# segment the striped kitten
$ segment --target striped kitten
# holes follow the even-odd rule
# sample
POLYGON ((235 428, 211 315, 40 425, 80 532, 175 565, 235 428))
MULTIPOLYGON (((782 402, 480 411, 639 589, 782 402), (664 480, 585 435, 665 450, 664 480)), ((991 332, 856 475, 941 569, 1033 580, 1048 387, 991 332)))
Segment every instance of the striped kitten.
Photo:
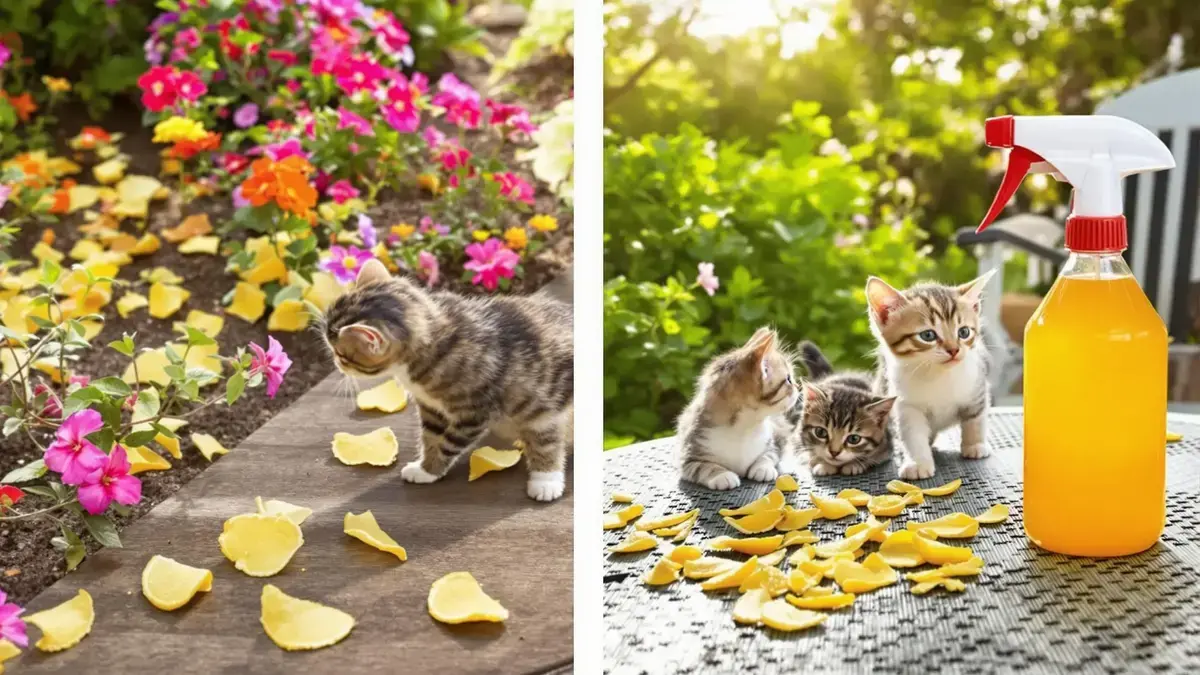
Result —
POLYGON ((989 454, 986 444, 986 411, 990 402, 988 379, 989 364, 987 350, 980 336, 980 305, 982 293, 993 272, 989 272, 970 282, 954 288, 926 282, 901 292, 876 277, 869 278, 866 290, 871 328, 880 345, 876 390, 895 395, 900 446, 904 456, 899 476, 909 479, 929 478, 935 473, 932 445, 937 433, 955 424, 961 425, 961 456, 968 458, 983 458, 989 454))
POLYGON ((787 427, 782 415, 792 407, 798 395, 794 381, 791 357, 779 348, 777 335, 772 329, 759 328, 744 346, 716 357, 705 368, 698 381, 696 394, 681 415, 677 427, 682 478, 716 490, 727 490, 739 487, 742 477, 756 481, 773 482, 781 472, 794 473, 794 458, 787 442, 787 427))
POLYGON ((801 358, 811 378, 802 384, 802 407, 794 436, 812 474, 817 476, 837 474, 856 475, 891 458, 892 451, 892 436, 889 414, 896 400, 895 396, 884 397, 872 394, 872 380, 867 374, 852 372, 835 374, 831 365, 815 344, 806 341, 800 345, 801 358))
POLYGON ((429 292, 402 278, 393 278, 379 261, 371 260, 361 268, 355 287, 337 299, 326 312, 324 336, 340 371, 352 376, 367 378, 389 373, 412 394, 418 405, 422 428, 418 459, 403 467, 401 477, 408 482, 429 483, 438 480, 489 428, 523 441, 529 474, 527 493, 532 498, 544 502, 559 498, 565 490, 564 463, 571 441, 573 413, 573 345, 571 308, 544 296, 483 298, 429 292))

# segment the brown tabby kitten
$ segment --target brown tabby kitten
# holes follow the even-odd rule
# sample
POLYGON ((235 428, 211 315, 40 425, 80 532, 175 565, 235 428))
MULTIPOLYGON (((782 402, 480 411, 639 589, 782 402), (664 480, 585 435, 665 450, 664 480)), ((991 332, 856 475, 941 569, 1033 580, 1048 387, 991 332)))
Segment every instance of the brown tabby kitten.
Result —
POLYGON ((892 434, 888 417, 897 397, 883 397, 872 394, 872 380, 867 374, 851 372, 837 374, 816 345, 806 341, 800 345, 801 358, 811 378, 802 384, 802 406, 795 434, 795 438, 814 476, 837 474, 856 475, 891 458, 892 451, 892 434))
POLYGON ((782 416, 794 404, 798 394, 794 380, 791 357, 779 348, 777 334, 765 326, 759 329, 744 346, 716 357, 707 365, 699 379, 694 397, 679 418, 677 429, 682 477, 715 490, 727 490, 739 487, 742 476, 755 481, 773 482, 781 472, 794 473, 794 460, 787 438, 788 427, 782 416))
POLYGON ((408 482, 429 483, 438 480, 489 428, 523 441, 529 474, 527 494, 538 501, 551 501, 563 495, 565 458, 572 441, 573 399, 573 344, 571 307, 548 297, 465 297, 445 292, 431 293, 405 279, 392 277, 381 263, 374 259, 362 266, 355 287, 337 299, 325 314, 324 336, 342 373, 361 378, 389 374, 411 393, 418 404, 422 428, 418 459, 403 467, 400 475, 408 482))
POLYGON ((902 292, 875 277, 869 278, 866 291, 872 331, 880 344, 876 391, 897 395, 898 444, 905 457, 899 473, 903 479, 931 478, 935 472, 932 443, 939 432, 955 424, 961 427, 961 455, 966 458, 985 458, 989 453, 986 444, 986 411, 990 404, 988 352, 980 335, 980 307, 983 290, 991 276, 989 272, 970 282, 956 287, 930 283, 919 284, 902 292))

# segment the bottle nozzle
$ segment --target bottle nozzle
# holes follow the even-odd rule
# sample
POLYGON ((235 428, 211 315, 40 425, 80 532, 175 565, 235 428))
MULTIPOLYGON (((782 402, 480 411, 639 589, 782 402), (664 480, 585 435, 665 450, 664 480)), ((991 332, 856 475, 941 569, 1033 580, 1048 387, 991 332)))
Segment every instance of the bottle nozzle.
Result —
POLYGON ((994 147, 1013 147, 1009 154, 1007 168, 1000 187, 992 204, 976 232, 981 232, 995 220, 1014 195, 1032 165, 1036 162, 1045 162, 1043 158, 1029 149, 1019 146, 1012 146, 1012 117, 989 119, 986 126, 987 144, 994 147), (993 144, 993 134, 1000 134, 999 142, 1003 141, 1003 128, 999 125, 993 125, 993 122, 1003 122, 1006 118, 1008 122, 1008 146, 998 146, 993 144), (1002 131, 992 131, 998 128, 1002 131))
POLYGON ((1014 147, 1015 121, 1012 115, 1006 115, 987 119, 985 123, 985 142, 989 147, 1005 149, 1014 147))

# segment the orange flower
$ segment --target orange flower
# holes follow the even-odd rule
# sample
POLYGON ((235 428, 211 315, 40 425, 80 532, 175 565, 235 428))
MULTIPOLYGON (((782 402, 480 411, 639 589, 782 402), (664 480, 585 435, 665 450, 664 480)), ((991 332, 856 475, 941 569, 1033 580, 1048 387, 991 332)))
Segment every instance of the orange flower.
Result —
POLYGON ((87 126, 82 128, 78 137, 78 145, 79 149, 93 149, 99 144, 107 144, 111 143, 112 137, 107 131, 100 127, 92 126, 87 126))
POLYGON ((280 162, 265 158, 257 160, 251 165, 251 175, 241 186, 242 196, 254 206, 261 206, 273 201, 282 209, 308 219, 317 201, 317 191, 308 183, 308 177, 314 168, 301 156, 291 156, 280 162))
POLYGON ((76 185, 75 180, 67 179, 62 182, 59 189, 52 193, 47 211, 51 214, 64 214, 68 213, 70 206, 70 189, 76 185))
POLYGON ((181 140, 176 142, 173 147, 168 150, 167 155, 170 157, 185 160, 190 159, 201 152, 210 152, 218 150, 220 146, 222 135, 215 132, 209 132, 206 137, 198 141, 181 140))
POLYGON ((24 93, 19 96, 13 97, 5 92, 0 91, 0 97, 14 108, 19 119, 23 122, 28 122, 32 114, 39 109, 29 92, 24 93))

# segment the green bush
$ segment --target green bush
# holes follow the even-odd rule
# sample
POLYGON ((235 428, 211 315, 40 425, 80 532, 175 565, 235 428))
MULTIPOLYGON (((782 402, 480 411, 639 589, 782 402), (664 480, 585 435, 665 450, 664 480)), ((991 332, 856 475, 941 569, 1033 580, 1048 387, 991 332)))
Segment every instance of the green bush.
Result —
MULTIPOLYGON (((872 143, 843 148, 831 141, 831 122, 813 103, 797 103, 771 136, 769 146, 760 156, 747 152, 741 143, 716 142, 688 124, 672 135, 650 134, 634 140, 608 136, 605 152, 605 400, 606 448, 670 433, 675 418, 691 394, 692 384, 708 357, 744 342, 760 324, 773 324, 790 343, 806 338, 818 343, 835 364, 869 368, 874 344, 869 332, 862 288, 871 273, 900 286, 936 272, 936 266, 924 251, 923 237, 902 202, 879 196, 885 178, 862 168, 857 159, 876 151, 872 143), (711 298, 695 284, 698 263, 713 262, 721 285, 711 298)), ((959 258, 942 265, 956 268, 964 262, 959 258)))

